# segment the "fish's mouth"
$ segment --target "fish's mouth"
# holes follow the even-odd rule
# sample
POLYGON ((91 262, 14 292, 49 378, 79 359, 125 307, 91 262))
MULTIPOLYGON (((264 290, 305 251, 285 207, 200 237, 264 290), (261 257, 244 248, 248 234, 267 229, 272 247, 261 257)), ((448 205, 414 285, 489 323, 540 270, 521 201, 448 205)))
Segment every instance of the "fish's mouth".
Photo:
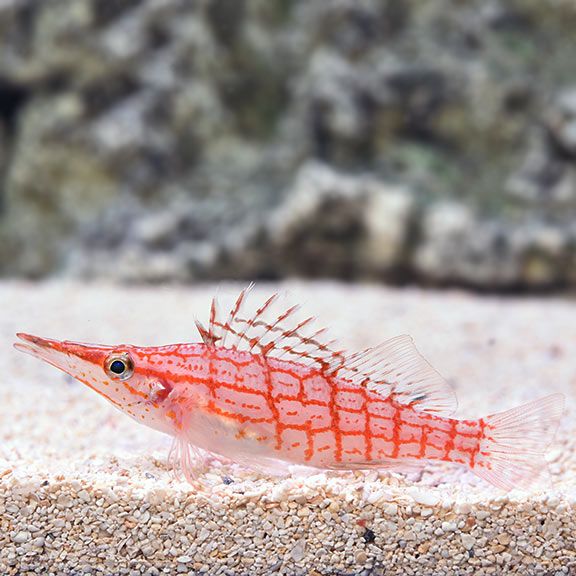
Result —
POLYGON ((66 369, 66 365, 62 361, 66 358, 66 353, 62 348, 62 343, 58 341, 44 338, 24 333, 17 333, 16 336, 23 342, 18 342, 14 343, 14 348, 20 351, 31 355, 47 362, 61 369, 66 369))

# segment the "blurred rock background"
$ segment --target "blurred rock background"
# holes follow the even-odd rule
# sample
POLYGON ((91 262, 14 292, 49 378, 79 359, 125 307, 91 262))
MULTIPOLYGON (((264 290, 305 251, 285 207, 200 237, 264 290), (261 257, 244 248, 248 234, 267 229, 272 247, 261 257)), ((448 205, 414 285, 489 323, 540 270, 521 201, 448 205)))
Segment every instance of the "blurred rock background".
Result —
POLYGON ((55 275, 153 282, 227 278, 279 278, 287 276, 362 278, 507 290, 575 287, 576 279, 576 3, 568 0, 173 0, 0 0, 0 275, 38 278, 55 275))

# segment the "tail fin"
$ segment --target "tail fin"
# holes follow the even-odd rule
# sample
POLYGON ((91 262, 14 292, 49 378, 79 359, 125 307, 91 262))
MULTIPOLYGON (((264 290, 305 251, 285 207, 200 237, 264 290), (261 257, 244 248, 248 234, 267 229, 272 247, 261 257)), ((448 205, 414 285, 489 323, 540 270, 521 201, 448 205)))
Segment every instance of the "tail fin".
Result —
POLYGON ((564 407, 564 396, 560 394, 552 394, 519 407, 486 417, 484 421, 486 426, 484 437, 480 445, 479 456, 473 470, 478 475, 493 484, 505 490, 509 490, 516 487, 527 487, 535 481, 546 466, 544 453, 552 441, 560 420, 564 407))

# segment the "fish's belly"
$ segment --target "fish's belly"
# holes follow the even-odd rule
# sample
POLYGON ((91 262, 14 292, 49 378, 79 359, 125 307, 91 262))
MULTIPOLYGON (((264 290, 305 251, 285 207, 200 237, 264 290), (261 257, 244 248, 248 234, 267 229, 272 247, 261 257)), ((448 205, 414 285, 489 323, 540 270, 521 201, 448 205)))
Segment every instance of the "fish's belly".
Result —
POLYGON ((206 408, 197 408, 194 412, 187 415, 185 423, 186 439, 195 446, 216 454, 223 456, 232 460, 257 465, 256 458, 278 458, 279 454, 275 451, 275 426, 270 422, 255 422, 241 418, 233 414, 224 415, 220 411, 206 408), (254 458, 254 462, 247 461, 254 458))

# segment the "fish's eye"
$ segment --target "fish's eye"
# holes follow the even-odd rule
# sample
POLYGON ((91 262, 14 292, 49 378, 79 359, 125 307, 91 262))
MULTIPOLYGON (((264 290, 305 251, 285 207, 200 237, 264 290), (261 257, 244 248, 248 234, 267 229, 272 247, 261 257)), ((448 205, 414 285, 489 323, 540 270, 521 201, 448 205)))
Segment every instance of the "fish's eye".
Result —
POLYGON ((125 380, 131 377, 134 371, 134 366, 129 354, 115 354, 109 356, 106 361, 105 368, 106 371, 109 376, 115 379, 125 380))

